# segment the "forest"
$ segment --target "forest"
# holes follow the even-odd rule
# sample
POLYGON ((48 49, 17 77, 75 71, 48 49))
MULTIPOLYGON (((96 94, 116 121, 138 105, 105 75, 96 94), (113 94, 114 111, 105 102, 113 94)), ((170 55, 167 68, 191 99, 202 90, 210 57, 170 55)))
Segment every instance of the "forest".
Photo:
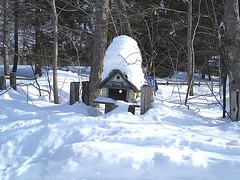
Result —
MULTIPOLYGON (((125 33, 123 28, 124 20, 124 16, 128 19, 132 33, 133 38, 137 41, 140 46, 144 63, 143 66, 149 68, 152 72, 153 66, 156 70, 156 76, 170 76, 173 71, 187 71, 187 40, 188 18, 188 3, 184 0, 140 0, 136 1, 132 0, 127 0, 124 3, 124 10, 122 11, 118 1, 110 1, 110 14, 108 22, 108 34, 107 41, 109 45, 114 37, 125 33)), ((17 57, 20 64, 31 64, 41 66, 51 65, 53 37, 52 13, 51 4, 46 0, 8 0, 8 26, 9 40, 8 47, 10 64, 14 63, 17 57)), ((92 58, 96 5, 94 0, 60 0, 56 2, 57 10, 59 15, 58 20, 59 35, 58 43, 59 49, 58 66, 81 65, 89 66, 92 58)), ((224 11, 222 1, 210 0, 203 0, 201 1, 193 1, 193 10, 192 14, 193 22, 193 29, 195 29, 194 49, 196 61, 196 70, 200 73, 207 74, 218 73, 219 48, 219 36, 221 32, 224 11)), ((1 1, 1 28, 4 23, 4 5, 1 1)), ((1 62, 3 62, 3 41, 1 41, 1 62)), ((3 40, 3 28, 2 29, 0 37, 3 40)))
MULTIPOLYGON (((0 3, 0 20, 1 26, 0 37, 2 40, 0 45, 1 51, 0 62, 4 63, 5 71, 5 76, 9 74, 9 64, 13 64, 13 72, 17 72, 17 64, 30 64, 35 66, 35 75, 42 76, 42 67, 48 67, 53 66, 53 68, 68 66, 91 66, 95 63, 100 69, 95 69, 100 72, 101 70, 101 63, 97 65, 95 59, 101 61, 107 46, 111 43, 113 38, 119 35, 126 35, 130 36, 137 41, 142 54, 143 66, 149 74, 158 77, 164 77, 171 76, 174 72, 181 71, 189 73, 188 78, 189 84, 193 84, 192 75, 194 72, 202 75, 203 80, 206 76, 210 79, 212 75, 219 75, 221 82, 226 89, 226 79, 228 74, 230 78, 230 87, 231 91, 236 91, 239 87, 239 72, 235 71, 233 73, 232 68, 236 69, 239 65, 239 56, 237 52, 239 31, 239 14, 238 12, 239 4, 238 0, 225 1, 221 0, 202 0, 198 1, 192 0, 124 0, 103 0, 99 1, 89 0, 5 0, 0 3), (97 40, 102 40, 98 44, 97 40)), ((90 75, 90 81, 97 78, 90 75)), ((188 93, 191 93, 191 88, 188 93)))

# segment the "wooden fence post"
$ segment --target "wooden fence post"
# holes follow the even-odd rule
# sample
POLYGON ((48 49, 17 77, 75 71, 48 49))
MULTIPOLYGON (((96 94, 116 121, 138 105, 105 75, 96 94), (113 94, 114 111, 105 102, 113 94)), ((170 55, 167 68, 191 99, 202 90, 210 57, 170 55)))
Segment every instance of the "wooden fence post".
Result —
POLYGON ((73 105, 76 101, 76 83, 75 82, 71 82, 70 85, 70 105, 73 105))
POLYGON ((85 81, 83 82, 82 83, 82 102, 86 104, 87 105, 89 105, 89 81, 85 81))
POLYGON ((151 85, 143 85, 141 88, 141 110, 140 114, 142 115, 143 114, 148 110, 151 108, 152 108, 152 102, 153 94, 153 90, 151 85))
POLYGON ((16 81, 16 73, 14 72, 12 73, 10 73, 10 86, 15 90, 17 90, 16 81))
POLYGON ((80 82, 71 82, 70 85, 70 105, 74 104, 76 101, 79 101, 79 96, 80 82))
POLYGON ((240 114, 239 110, 240 96, 239 98, 240 94, 238 90, 236 91, 234 91, 230 92, 230 116, 232 121, 235 121, 240 120, 240 114))
POLYGON ((76 82, 76 83, 75 87, 76 85, 75 89, 76 87, 76 91, 75 98, 76 96, 76 101, 79 101, 79 96, 80 86, 80 82, 76 82))
POLYGON ((0 90, 6 90, 6 76, 2 75, 1 77, 0 75, 0 90))

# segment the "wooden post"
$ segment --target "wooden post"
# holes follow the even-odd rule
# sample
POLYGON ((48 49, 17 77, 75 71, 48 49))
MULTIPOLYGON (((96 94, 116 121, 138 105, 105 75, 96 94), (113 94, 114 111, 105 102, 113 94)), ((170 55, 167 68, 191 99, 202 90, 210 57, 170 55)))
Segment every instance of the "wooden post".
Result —
POLYGON ((73 105, 76 101, 76 82, 71 82, 70 85, 70 105, 73 105))
POLYGON ((76 86, 75 89, 76 87, 76 91, 75 98, 76 96, 76 101, 79 101, 79 94, 80 86, 80 82, 76 82, 76 86))
POLYGON ((110 103, 106 103, 105 106, 105 115, 108 111, 109 112, 113 110, 117 107, 119 107, 117 105, 110 103))
POLYGON ((10 73, 10 86, 15 90, 17 90, 16 81, 16 73, 14 72, 12 73, 10 73))
POLYGON ((238 100, 240 100, 239 95, 239 91, 233 91, 231 92, 230 93, 230 116, 232 121, 236 121, 239 120, 239 113, 240 115, 239 109, 239 105, 240 101, 238 100))
POLYGON ((131 112, 134 116, 135 112, 135 106, 133 105, 129 105, 128 110, 128 112, 131 112))
POLYGON ((152 87, 151 85, 143 85, 141 88, 141 110, 140 114, 142 115, 143 114, 152 107, 153 92, 152 87))
POLYGON ((6 76, 2 75, 1 77, 0 75, 0 90, 6 90, 6 76))
POLYGON ((70 105, 74 104, 76 101, 79 101, 79 96, 80 82, 71 82, 70 85, 70 105))
POLYGON ((87 105, 89 105, 89 81, 85 81, 83 82, 82 83, 82 102, 86 104, 87 105))

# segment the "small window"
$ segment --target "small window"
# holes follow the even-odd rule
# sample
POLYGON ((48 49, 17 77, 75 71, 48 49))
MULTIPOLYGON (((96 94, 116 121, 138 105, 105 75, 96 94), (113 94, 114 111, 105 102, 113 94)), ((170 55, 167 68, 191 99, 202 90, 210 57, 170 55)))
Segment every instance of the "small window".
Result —
POLYGON ((117 76, 117 79, 120 79, 120 76, 117 76))

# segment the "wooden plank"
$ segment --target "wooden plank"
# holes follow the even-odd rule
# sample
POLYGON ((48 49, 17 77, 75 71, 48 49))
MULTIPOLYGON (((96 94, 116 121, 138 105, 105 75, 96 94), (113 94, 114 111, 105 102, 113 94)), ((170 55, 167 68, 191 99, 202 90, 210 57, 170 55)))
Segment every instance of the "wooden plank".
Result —
MULTIPOLYGON (((35 80, 35 78, 31 78, 21 77, 16 77, 16 80, 35 80)), ((10 76, 6 76, 6 79, 10 79, 10 76)))
POLYGON ((101 101, 93 101, 93 103, 105 104, 114 105, 114 103, 101 101))
MULTIPOLYGON (((188 85, 188 83, 183 83, 179 82, 181 83, 175 82, 167 82, 169 81, 165 82, 161 83, 163 82, 157 82, 157 85, 188 85)), ((197 83, 194 83, 194 85, 201 86, 205 86, 208 84, 204 83, 199 83, 201 82, 197 83)), ((215 86, 219 86, 219 84, 213 84, 214 87, 215 86)), ((211 86, 212 86, 212 85, 208 85, 211 86)))

